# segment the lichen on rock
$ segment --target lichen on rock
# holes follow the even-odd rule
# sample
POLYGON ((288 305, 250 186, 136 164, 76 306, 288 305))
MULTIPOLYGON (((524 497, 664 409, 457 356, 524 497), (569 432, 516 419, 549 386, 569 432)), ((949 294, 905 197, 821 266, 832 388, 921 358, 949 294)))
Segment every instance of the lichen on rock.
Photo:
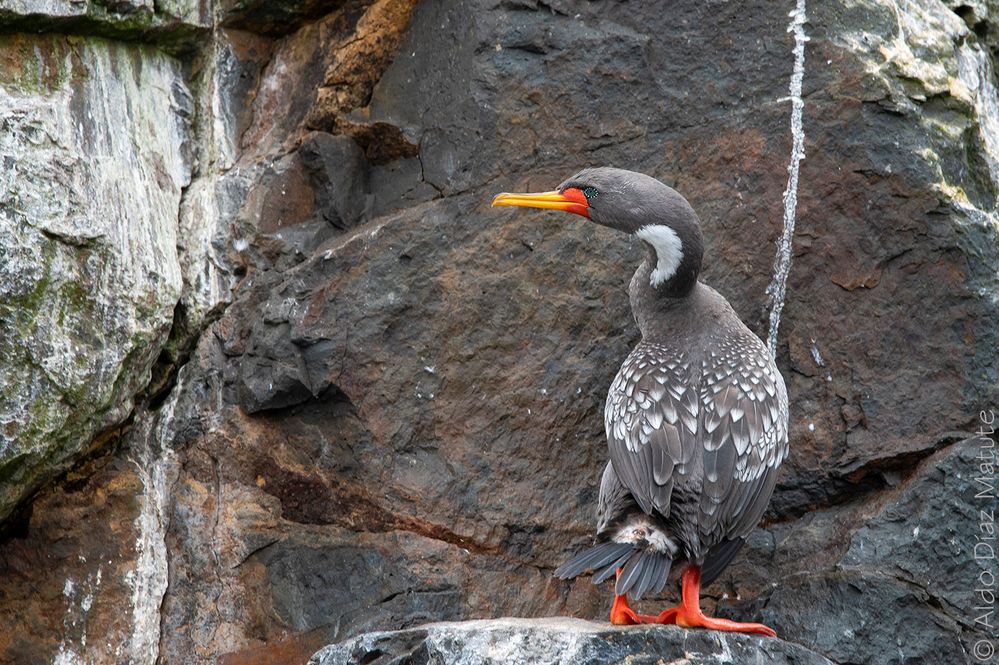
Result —
POLYGON ((7 30, 34 33, 44 32, 102 37, 118 41, 155 44, 168 51, 188 54, 199 49, 199 42, 208 32, 211 26, 211 0, 118 0, 111 2, 100 0, 0 0, 0 22, 7 30))
POLYGON ((0 152, 5 164, 0 176, 0 290, 0 356, 3 374, 0 440, 0 518, 84 451, 95 434, 122 421, 131 410, 133 398, 149 379, 149 370, 169 332, 183 283, 178 255, 178 213, 182 191, 190 182, 190 98, 178 61, 146 47, 116 44, 99 39, 82 41, 59 37, 4 36, 0 46, 9 64, 0 75, 0 152))

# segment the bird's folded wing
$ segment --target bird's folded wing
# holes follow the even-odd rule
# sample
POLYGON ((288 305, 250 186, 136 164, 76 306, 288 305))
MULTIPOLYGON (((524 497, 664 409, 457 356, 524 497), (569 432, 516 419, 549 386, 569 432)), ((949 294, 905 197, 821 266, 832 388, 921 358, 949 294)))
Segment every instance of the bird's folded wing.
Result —
POLYGON ((748 333, 735 337, 701 362, 695 387, 691 368, 683 354, 663 345, 642 342, 627 358, 610 389, 605 414, 611 461, 618 476, 647 514, 654 510, 668 517, 674 488, 681 485, 693 489, 690 481, 702 472, 700 491, 701 530, 704 535, 735 537, 748 533, 759 520, 773 490, 777 467, 787 453, 787 400, 783 382, 758 338, 748 333))
POLYGON ((699 524, 703 538, 708 542, 747 535, 762 517, 776 482, 778 467, 788 453, 787 419, 788 407, 784 382, 761 341, 749 332, 731 337, 705 358, 700 388, 700 401, 702 410, 701 437, 703 449, 704 476, 701 495, 699 524))
POLYGON ((677 353, 665 346, 641 343, 626 359, 610 389, 605 409, 605 427, 608 437, 611 462, 618 477, 646 513, 651 514, 654 510, 665 516, 669 515, 672 492, 677 481, 690 474, 693 462, 699 457, 696 448, 700 410, 699 397, 690 380, 690 369, 681 353, 677 353))

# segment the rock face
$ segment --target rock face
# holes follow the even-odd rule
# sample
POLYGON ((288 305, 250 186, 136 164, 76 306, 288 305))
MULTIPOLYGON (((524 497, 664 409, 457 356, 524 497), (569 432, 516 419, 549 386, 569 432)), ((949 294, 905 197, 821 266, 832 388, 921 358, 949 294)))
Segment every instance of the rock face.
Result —
POLYGON ((350 665, 356 663, 379 665, 391 663, 448 663, 452 665, 498 665, 510 663, 558 665, 593 665, 622 662, 639 663, 681 662, 691 665, 721 665, 727 663, 764 662, 775 665, 831 665, 831 661, 802 647, 776 640, 702 631, 689 631, 671 626, 617 627, 569 618, 556 618, 532 620, 503 618, 492 620, 431 624, 401 631, 368 633, 322 650, 309 661, 309 665, 350 665))
MULTIPOLYGON (((598 477, 607 456, 600 412, 609 382, 637 337, 624 294, 641 249, 635 242, 580 220, 487 207, 497 191, 549 189, 583 165, 611 164, 652 173, 686 194, 703 221, 707 245, 704 280, 721 291, 756 332, 766 336, 774 243, 779 239, 790 149, 788 87, 793 68, 789 5, 678 3, 666 14, 651 3, 616 6, 523 0, 163 3, 35 2, 0 3, 1 110, 0 381, 0 662, 303 663, 325 644, 436 621, 515 616, 606 617, 610 589, 553 580, 553 567, 591 541, 598 477)), ((767 621, 785 638, 841 663, 972 662, 994 638, 986 624, 991 561, 975 550, 990 528, 992 411, 999 402, 999 219, 999 105, 993 63, 998 10, 987 4, 824 0, 805 7, 804 132, 792 266, 776 354, 791 396, 791 454, 765 522, 729 571, 708 592, 705 608, 731 618, 767 621)), ((758 642, 650 629, 666 650, 684 638, 705 654, 758 642)), ((400 649, 430 648, 421 629, 403 635, 400 649)), ((579 629, 593 649, 620 644, 615 630, 597 638, 579 629)), ((773 657, 814 658, 810 653, 772 641, 773 657)), ((671 590, 641 608, 656 612, 676 596, 671 590)))
POLYGON ((178 217, 183 189, 191 182, 191 97, 179 63, 149 48, 96 40, 80 42, 59 36, 5 36, 0 44, 5 63, 0 81, 0 112, 5 120, 0 142, 4 163, 0 184, 4 198, 0 205, 0 366, 4 378, 0 391, 0 518, 89 447, 96 434, 121 423, 131 410, 136 395, 149 384, 151 369, 168 338, 185 277, 178 252, 178 217))
POLYGON ((718 612, 732 618, 746 612, 772 623, 782 638, 808 646, 837 662, 887 664, 911 658, 921 662, 971 662, 978 642, 989 637, 989 597, 994 566, 989 532, 995 499, 990 477, 994 448, 989 438, 974 438, 956 444, 925 460, 908 480, 865 503, 812 512, 806 526, 773 525, 755 535, 744 559, 729 574, 740 580, 739 594, 751 587, 756 598, 748 607, 721 601, 718 612), (780 570, 781 582, 777 584, 763 571, 780 570), (829 533, 845 534, 832 540, 829 533))

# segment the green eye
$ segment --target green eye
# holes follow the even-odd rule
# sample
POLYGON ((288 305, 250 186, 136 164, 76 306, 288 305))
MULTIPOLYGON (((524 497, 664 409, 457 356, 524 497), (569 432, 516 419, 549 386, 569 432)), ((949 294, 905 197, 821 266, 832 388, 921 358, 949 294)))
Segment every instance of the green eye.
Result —
POLYGON ((597 197, 599 193, 597 189, 593 187, 587 187, 582 190, 584 195, 588 201, 593 199, 597 197))

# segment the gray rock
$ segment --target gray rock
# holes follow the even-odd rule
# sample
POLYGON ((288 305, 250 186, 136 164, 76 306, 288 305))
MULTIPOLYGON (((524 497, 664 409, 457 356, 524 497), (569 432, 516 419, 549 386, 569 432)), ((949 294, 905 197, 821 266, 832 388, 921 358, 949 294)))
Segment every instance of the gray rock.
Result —
POLYGON ((990 466, 994 464, 994 445, 989 437, 975 437, 955 444, 924 461, 905 482, 867 505, 813 513, 807 526, 786 537, 778 525, 749 544, 745 563, 736 564, 731 576, 752 579, 752 570, 768 565, 782 571, 779 581, 763 577, 760 596, 736 609, 722 603, 718 613, 728 617, 755 616, 787 638, 810 647, 839 662, 899 665, 910 662, 967 663, 977 641, 990 639, 988 627, 977 620, 995 606, 990 600, 994 591, 994 482, 990 466), (832 547, 830 534, 842 530, 844 523, 853 525, 832 547), (764 543, 778 543, 775 551, 764 543))
POLYGON ((0 71, 0 160, 0 377, 0 522, 15 505, 61 471, 89 446, 97 433, 121 422, 130 413, 135 396, 150 381, 150 370, 170 333, 176 304, 181 297, 184 270, 178 252, 178 217, 183 189, 192 181, 190 96, 178 62, 154 50, 99 40, 78 41, 56 36, 0 38, 0 51, 12 55, 14 64, 0 71))
POLYGON ((368 195, 368 166, 360 147, 351 139, 345 136, 335 136, 324 133, 314 133, 303 143, 300 153, 304 163, 316 185, 316 210, 332 225, 341 229, 351 228, 360 222, 365 212, 368 195))
POLYGON ((434 663, 453 665, 602 665, 613 663, 644 665, 671 663, 690 665, 712 665, 757 663, 764 662, 770 665, 832 665, 831 661, 798 645, 774 639, 711 631, 687 630, 672 626, 617 626, 565 617, 538 619, 502 619, 428 624, 406 630, 367 633, 341 643, 326 647, 313 656, 308 665, 352 665, 358 663, 374 665, 420 665, 434 663))

